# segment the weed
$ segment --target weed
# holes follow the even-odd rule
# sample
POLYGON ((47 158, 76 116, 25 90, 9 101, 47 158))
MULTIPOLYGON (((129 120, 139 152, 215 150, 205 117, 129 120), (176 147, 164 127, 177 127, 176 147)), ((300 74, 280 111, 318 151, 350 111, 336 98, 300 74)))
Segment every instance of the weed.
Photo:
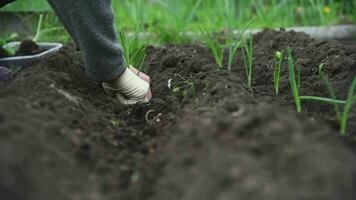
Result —
POLYGON ((274 66, 273 79, 275 91, 276 94, 279 94, 280 81, 281 73, 281 69, 284 59, 284 51, 275 51, 274 56, 274 66))

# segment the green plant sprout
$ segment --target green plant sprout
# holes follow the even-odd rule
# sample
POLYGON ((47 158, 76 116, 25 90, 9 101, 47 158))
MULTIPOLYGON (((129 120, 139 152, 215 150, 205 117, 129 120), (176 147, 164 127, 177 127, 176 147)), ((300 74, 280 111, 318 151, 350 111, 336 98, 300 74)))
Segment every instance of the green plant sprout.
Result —
MULTIPOLYGON (((336 100, 336 94, 326 73, 323 71, 324 63, 323 63, 319 65, 319 76, 322 81, 323 81, 326 86, 329 93, 331 97, 332 98, 336 100)), ((340 109, 338 104, 334 104, 334 108, 336 113, 336 115, 337 120, 340 124, 341 120, 341 114, 340 109)))
POLYGON ((215 61, 219 69, 222 69, 223 67, 224 50, 224 46, 216 39, 213 38, 215 37, 204 28, 201 28, 201 34, 203 37, 203 39, 207 46, 211 51, 213 55, 215 61))
POLYGON ((244 66, 246 71, 247 79, 247 84, 250 90, 251 90, 252 83, 253 67, 253 37, 251 34, 246 40, 244 44, 242 53, 243 53, 244 66))
POLYGON ((168 80, 168 88, 174 93, 182 93, 183 96, 187 96, 189 91, 190 90, 191 90, 193 98, 195 99, 197 97, 196 93, 196 89, 195 80, 199 75, 199 73, 193 76, 191 73, 190 76, 188 79, 179 74, 174 74, 174 76, 175 78, 173 79, 168 80), (172 83, 174 80, 176 78, 178 78, 177 82, 176 83, 172 83))
POLYGON ((252 23, 255 20, 253 19, 249 22, 248 22, 242 30, 238 37, 238 39, 231 45, 229 49, 228 64, 228 70, 231 71, 231 69, 234 59, 236 56, 237 52, 244 40, 244 37, 243 37, 247 29, 252 23))
POLYGON ((40 39, 45 35, 55 31, 62 30, 63 30, 63 27, 58 26, 49 28, 43 28, 43 19, 44 15, 42 14, 40 14, 39 19, 38 21, 36 30, 35 35, 32 40, 35 42, 39 42, 40 39))
POLYGON ((295 63, 294 61, 291 50, 292 49, 288 48, 288 61, 289 79, 293 96, 295 101, 296 107, 297 112, 302 112, 302 105, 301 103, 299 91, 300 87, 300 69, 298 69, 297 74, 297 78, 296 75, 295 63))
POLYGON ((124 51, 124 57, 127 64, 135 67, 139 69, 138 70, 142 71, 143 65, 143 63, 146 57, 146 49, 147 45, 146 43, 142 43, 140 39, 137 31, 135 35, 134 35, 132 39, 127 38, 125 27, 124 29, 123 27, 119 33, 119 38, 124 51))
POLYGON ((327 75, 323 72, 323 68, 324 64, 323 62, 320 66, 319 64, 319 73, 320 79, 324 82, 327 87, 329 94, 330 92, 331 98, 328 98, 316 96, 300 96, 300 99, 303 100, 308 100, 317 101, 325 103, 334 105, 338 121, 340 121, 341 117, 339 106, 339 104, 346 104, 346 101, 342 100, 339 100, 336 98, 336 94, 333 88, 332 87, 331 83, 328 79, 327 75))
POLYGON ((275 51, 274 56, 274 65, 273 80, 274 84, 275 92, 278 96, 279 93, 280 81, 281 73, 281 69, 284 59, 284 51, 275 51))
POLYGON ((347 100, 345 105, 343 111, 341 119, 340 128, 341 135, 345 136, 347 132, 347 123, 349 116, 350 111, 354 102, 355 100, 356 102, 356 94, 355 96, 356 90, 356 77, 355 77, 349 89, 348 94, 347 100))

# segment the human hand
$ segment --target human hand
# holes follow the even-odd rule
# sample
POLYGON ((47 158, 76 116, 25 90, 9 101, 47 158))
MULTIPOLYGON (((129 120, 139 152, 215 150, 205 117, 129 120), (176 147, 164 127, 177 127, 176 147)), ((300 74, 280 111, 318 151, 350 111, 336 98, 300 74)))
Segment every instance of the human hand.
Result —
MULTIPOLYGON (((149 79, 147 79, 148 81, 144 80, 137 75, 130 69, 126 69, 124 73, 120 76, 109 82, 104 82, 102 85, 105 91, 108 95, 117 99, 123 104, 128 105, 139 103, 144 103, 148 102, 153 97, 150 90, 150 86, 149 79)), ((146 75, 147 77, 150 78, 146 75)))

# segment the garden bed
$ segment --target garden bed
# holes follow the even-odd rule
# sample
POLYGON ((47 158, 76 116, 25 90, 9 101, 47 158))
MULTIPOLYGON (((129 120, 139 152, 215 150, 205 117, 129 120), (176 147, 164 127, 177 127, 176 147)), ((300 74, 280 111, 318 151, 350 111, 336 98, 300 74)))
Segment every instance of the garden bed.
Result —
POLYGON ((153 199, 157 200, 258 199, 270 200, 281 199, 355 199, 355 176, 354 134, 356 130, 356 108, 351 109, 348 127, 348 137, 340 137, 333 106, 314 102, 303 103, 303 112, 299 114, 295 111, 295 105, 290 88, 286 64, 282 69, 280 94, 275 96, 273 85, 273 50, 284 50, 289 46, 301 69, 301 95, 328 96, 328 92, 318 74, 318 66, 325 61, 325 71, 329 77, 339 99, 346 99, 348 89, 356 73, 356 45, 337 41, 316 41, 301 33, 268 30, 254 36, 254 69, 251 92, 245 85, 246 77, 240 53, 234 64, 231 72, 217 69, 210 51, 201 45, 188 45, 156 47, 148 47, 145 65, 152 80, 152 91, 155 97, 150 104, 125 107, 106 97, 99 84, 85 76, 81 56, 71 47, 66 47, 56 54, 20 72, 13 81, 0 85, 0 120, 1 144, 0 181, 0 198, 23 199, 153 199), (187 80, 189 84, 173 89, 175 84, 187 80))

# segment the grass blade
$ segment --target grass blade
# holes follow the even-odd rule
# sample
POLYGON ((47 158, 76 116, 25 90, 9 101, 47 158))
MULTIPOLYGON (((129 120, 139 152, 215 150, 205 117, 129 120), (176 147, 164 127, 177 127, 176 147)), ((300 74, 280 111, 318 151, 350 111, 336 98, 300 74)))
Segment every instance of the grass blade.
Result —
POLYGON ((236 58, 237 51, 240 47, 243 42, 243 36, 250 25, 253 23, 254 19, 253 19, 249 21, 242 30, 238 37, 238 38, 230 48, 229 51, 228 66, 228 70, 231 71, 232 64, 234 60, 235 56, 236 58))
MULTIPOLYGON (((296 106, 297 112, 301 112, 302 110, 302 106, 299 93, 299 87, 297 82, 295 73, 296 73, 295 67, 294 60, 292 56, 292 53, 290 48, 288 48, 288 66, 290 83, 292 91, 296 106)), ((298 74, 300 74, 299 72, 298 74)))
POLYGON ((334 105, 342 104, 346 104, 347 102, 343 100, 340 100, 328 98, 315 96, 300 96, 299 99, 302 100, 310 100, 322 102, 334 105))

